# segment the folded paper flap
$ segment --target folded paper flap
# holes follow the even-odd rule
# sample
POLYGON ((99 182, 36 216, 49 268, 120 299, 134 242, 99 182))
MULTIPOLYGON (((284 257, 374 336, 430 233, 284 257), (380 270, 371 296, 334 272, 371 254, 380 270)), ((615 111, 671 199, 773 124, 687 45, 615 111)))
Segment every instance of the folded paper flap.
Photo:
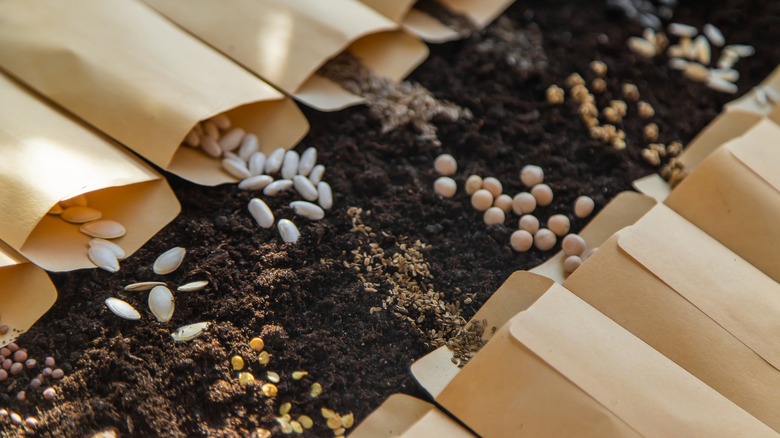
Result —
POLYGON ((643 435, 648 436, 761 436, 777 436, 769 428, 727 399, 561 286, 556 284, 526 312, 513 319, 509 328, 513 338, 536 354, 543 360, 643 435))
POLYGON ((17 265, 24 263, 30 262, 27 260, 16 251, 4 242, 0 241, 0 268, 17 265))
POLYGON ((762 120, 754 126, 742 136, 725 145, 733 155, 773 187, 780 192, 780 125, 768 120, 762 120))
POLYGON ((445 25, 431 16, 417 9, 412 9, 402 21, 402 27, 411 33, 417 36, 427 42, 432 43, 442 43, 462 38, 461 33, 445 25))
POLYGON ((619 247, 647 269, 777 369, 780 369, 780 346, 774 340, 774 334, 780 333, 780 285, 692 224, 664 205, 658 205, 636 224, 623 232, 618 239, 619 247))
POLYGON ((364 4, 372 8, 395 22, 400 22, 403 18, 410 10, 416 1, 417 0, 398 0, 394 1, 380 0, 359 0, 364 4))
POLYGON ((400 81, 407 76, 429 56, 428 46, 418 39, 402 30, 374 33, 356 41, 348 47, 348 51, 358 58, 368 68, 377 76, 385 77, 393 81, 400 81))
POLYGON ((466 16, 480 28, 484 28, 499 15, 510 5, 515 1, 513 0, 439 0, 444 6, 452 11, 466 16))
POLYGON ((303 103, 308 106, 321 111, 336 111, 365 102, 364 98, 350 93, 336 83, 318 74, 314 74, 302 85, 294 95, 295 99, 303 103))
MULTIPOLYGON (((56 300, 57 293, 55 288, 46 272, 31 263, 22 263, 15 265, 0 267, 0 308, 2 312, 0 316, 0 324, 10 326, 8 334, 0 335, 0 346, 4 346, 13 341, 22 333, 27 330, 43 315, 49 310, 56 300)), ((5 252, 4 245, 0 241, 0 260, 5 252)))
POLYGON ((686 171, 690 173, 694 169, 709 155, 724 143, 741 135, 757 123, 762 120, 762 116, 757 114, 739 111, 727 111, 721 113, 694 138, 688 145, 683 153, 679 158, 684 165, 686 171))

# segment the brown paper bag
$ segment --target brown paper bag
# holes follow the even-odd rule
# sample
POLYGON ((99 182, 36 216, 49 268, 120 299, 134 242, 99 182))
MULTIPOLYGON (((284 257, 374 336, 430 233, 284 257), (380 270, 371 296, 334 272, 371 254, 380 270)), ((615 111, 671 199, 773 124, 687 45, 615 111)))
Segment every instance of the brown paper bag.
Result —
POLYGON ((165 179, 130 153, 52 106, 15 81, 0 73, 0 100, 3 104, 0 116, 0 185, 0 238, 34 263, 50 271, 64 271, 95 266, 87 257, 89 237, 79 232, 79 226, 46 213, 60 200, 80 194, 87 194, 89 205, 101 211, 105 219, 113 219, 125 225, 128 234, 114 241, 130 255, 179 214, 180 204, 165 179))
POLYGON ((0 241, 0 325, 7 325, 11 328, 6 335, 0 336, 0 347, 15 341, 18 336, 29 329, 41 316, 49 310, 56 300, 57 293, 55 288, 48 276, 42 269, 30 263, 15 251, 4 243, 0 241))
POLYGON ((469 363, 435 400, 481 436, 641 436, 730 437, 778 436, 765 425, 559 285, 555 284, 528 309, 511 319, 469 363))
POLYGON ((777 226, 780 215, 780 124, 765 119, 757 123, 743 135, 729 142, 706 158, 670 195, 666 201, 667 205, 775 280, 780 282, 780 230, 777 226))
POLYGON ((584 264, 567 279, 564 285, 584 300, 705 383, 775 430, 780 432, 780 393, 776 390, 780 385, 780 348, 774 340, 774 334, 780 330, 780 285, 664 205, 660 204, 634 225, 622 231, 608 241, 584 264))
POLYGON ((350 438, 389 438, 393 437, 414 438, 447 437, 456 438, 466 438, 475 436, 431 404, 404 394, 393 394, 385 402, 358 425, 350 434, 350 438))
POLYGON ((142 3, 134 0, 74 0, 66 2, 51 0, 7 0, 0 3, 0 54, 0 66, 45 96, 156 164, 198 183, 212 185, 236 180, 221 169, 220 162, 188 147, 179 147, 182 140, 198 121, 229 110, 235 124, 257 134, 265 151, 294 145, 307 132, 308 124, 296 105, 270 86, 177 27, 142 3))
POLYGON ((177 0, 144 0, 171 20, 266 80, 310 106, 325 111, 331 111, 362 102, 361 98, 337 86, 325 78, 315 74, 318 68, 328 60, 345 50, 355 51, 351 45, 372 34, 385 32, 381 45, 364 42, 363 46, 369 45, 359 57, 378 75, 400 81, 427 56, 427 46, 415 39, 411 40, 401 32, 388 32, 399 28, 396 23, 356 0, 336 0, 325 2, 314 0, 301 0, 294 2, 279 0, 195 0, 184 2, 177 0), (388 51, 396 43, 412 48, 408 52, 388 51))

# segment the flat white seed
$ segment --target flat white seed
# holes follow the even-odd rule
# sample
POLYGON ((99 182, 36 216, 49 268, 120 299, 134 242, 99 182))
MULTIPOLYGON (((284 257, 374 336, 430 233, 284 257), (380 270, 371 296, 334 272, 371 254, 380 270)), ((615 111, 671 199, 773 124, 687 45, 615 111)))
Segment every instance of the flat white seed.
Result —
POLYGON ((674 57, 669 59, 668 64, 669 67, 675 70, 679 70, 680 71, 684 70, 686 66, 689 62, 679 57, 674 57))
POLYGON ((589 216, 593 211, 595 207, 595 203, 591 197, 585 196, 580 196, 575 200, 574 207, 574 213, 577 218, 584 218, 589 216))
POLYGON ((733 51, 724 49, 721 54, 716 64, 719 69, 725 69, 732 68, 736 63, 739 60, 739 56, 733 51))
POLYGON ((171 318, 175 309, 175 301, 172 293, 166 286, 154 286, 149 294, 148 303, 150 309, 159 322, 168 322, 171 318))
POLYGON ((55 205, 51 207, 47 213, 47 214, 52 215, 59 215, 62 213, 63 209, 59 204, 55 204, 55 205))
POLYGON ((550 217, 547 222, 547 228, 552 231, 555 235, 560 237, 564 236, 569 232, 570 226, 570 221, 567 216, 561 214, 557 214, 550 217))
POLYGON ((183 326, 174 331, 171 335, 174 341, 179 342, 184 342, 189 341, 198 337, 210 326, 210 322, 200 322, 183 326))
POLYGON ((453 178, 446 176, 441 176, 434 181, 433 187, 436 194, 444 198, 452 198, 456 194, 457 190, 457 184, 453 178))
POLYGON ((286 150, 282 148, 277 148, 266 158, 265 165, 265 173, 271 175, 276 173, 280 171, 284 158, 286 150))
POLYGON ((738 89, 737 85, 733 83, 723 79, 711 76, 706 81, 707 87, 716 91, 732 94, 737 93, 738 89))
POLYGON ((186 249, 181 247, 175 247, 158 256, 153 265, 153 270, 156 275, 164 275, 175 271, 181 264, 186 254, 186 249))
POLYGON ((201 143, 200 145, 202 150, 208 155, 215 158, 220 157, 222 153, 222 150, 216 140, 208 136, 201 138, 201 143))
POLYGON ((290 207, 294 209, 296 214, 307 218, 311 220, 320 220, 324 218, 325 214, 324 210, 318 205, 305 201, 294 201, 289 204, 290 207))
POLYGON ((440 154, 434 161, 434 169, 439 175, 444 176, 451 176, 455 174, 457 170, 457 162, 453 156, 449 154, 440 154))
POLYGON ((704 65, 709 65, 711 61, 711 50, 710 45, 707 39, 702 35, 695 37, 694 44, 696 56, 695 57, 698 61, 704 65))
POLYGON ((120 223, 113 220, 104 219, 82 224, 79 231, 87 235, 95 238, 108 239, 113 239, 121 237, 126 234, 126 228, 120 223))
POLYGON ((722 47, 725 43, 725 39, 722 33, 718 28, 711 24, 709 22, 703 26, 703 32, 712 44, 717 47, 722 47))
POLYGON ((543 170, 540 166, 532 165, 525 165, 521 170, 520 175, 520 179, 523 184, 527 187, 532 187, 543 182, 544 178, 544 174, 543 170))
POLYGON ((510 245, 515 251, 520 252, 524 252, 529 250, 533 244, 534 239, 531 233, 527 231, 523 230, 516 230, 511 234, 510 239, 510 245))
POLYGON ((209 120, 202 124, 204 131, 206 136, 212 139, 216 142, 220 138, 220 134, 219 129, 213 121, 209 120))
POLYGON ((125 286, 124 289, 126 291, 147 291, 151 289, 156 286, 165 286, 166 283, 162 282, 154 281, 149 281, 147 282, 139 282, 130 284, 125 286))
POLYGON ((656 34, 654 30, 650 28, 645 28, 642 33, 642 37, 649 42, 654 46, 657 46, 657 39, 656 34))
POLYGON ((177 287, 177 291, 186 292, 192 292, 201 290, 206 287, 210 282, 206 280, 199 281, 191 282, 177 287))
POLYGON ((569 256, 574 255, 580 256, 584 253, 587 247, 585 240, 580 236, 576 234, 567 234, 562 241, 562 249, 565 255, 569 256))
POLYGON ((264 153, 258 151, 251 155, 248 161, 248 168, 252 176, 256 176, 261 175, 265 172, 265 167, 266 157, 264 153))
POLYGON ((223 151, 233 151, 238 148, 242 141, 245 135, 245 131, 240 128, 233 128, 222 136, 219 140, 218 143, 220 147, 223 151))
POLYGON ((324 165, 319 164, 314 167, 309 175, 310 181, 315 185, 322 181, 324 174, 326 169, 324 165))
POLYGON ((317 149, 313 147, 309 147, 301 154, 298 166, 298 175, 308 176, 311 172, 315 166, 317 161, 317 149))
POLYGON ((293 183, 296 190, 305 200, 310 201, 316 201, 318 197, 317 189, 313 183, 305 176, 301 175, 295 175, 293 178, 293 183))
POLYGON ((557 239, 556 235, 550 230, 546 228, 541 228, 535 233, 534 238, 534 244, 536 248, 542 251, 547 251, 551 249, 555 246, 557 239))
POLYGON ((111 250, 119 261, 127 257, 126 252, 118 245, 108 240, 100 238, 94 238, 90 240, 89 247, 97 245, 104 246, 111 250))
POLYGON ((738 71, 732 68, 727 69, 723 69, 718 68, 718 69, 710 69, 710 75, 730 82, 735 82, 739 79, 740 75, 738 71))
POLYGON ((59 201, 59 204, 63 209, 76 206, 85 207, 89 204, 88 203, 86 196, 82 194, 70 198, 59 201))
POLYGON ((317 184, 318 198, 318 203, 323 209, 328 210, 332 208, 333 204, 333 197, 332 190, 330 186, 327 182, 320 182, 317 184))
POLYGON ((491 177, 487 177, 483 179, 483 184, 482 188, 490 192, 494 198, 500 195, 503 191, 503 186, 501 182, 497 178, 491 177))
POLYGON ((88 248, 88 258, 98 267, 112 273, 119 271, 120 268, 118 260, 115 254, 108 248, 104 246, 96 245, 88 248))
POLYGON ((130 304, 120 299, 110 297, 105 300, 105 303, 109 310, 116 315, 124 319, 131 320, 140 320, 141 316, 139 312, 130 304))
POLYGON ((485 212, 483 216, 483 220, 485 224, 490 225, 503 224, 505 220, 505 215, 504 211, 497 207, 489 207, 485 212))
POLYGON ((518 229, 528 231, 529 233, 534 234, 538 231, 540 227, 540 223, 538 219, 534 216, 529 214, 524 214, 526 215, 521 216, 518 222, 518 229))
POLYGON ((667 55, 671 58, 683 58, 687 56, 687 54, 685 50, 682 46, 678 45, 671 45, 667 50, 667 55))
POLYGON ((485 211, 492 206, 494 198, 490 191, 483 189, 478 189, 471 197, 471 204, 474 209, 478 211, 485 211))
POLYGON ((229 158, 234 160, 243 161, 241 162, 245 161, 241 159, 239 155, 233 152, 228 151, 224 151, 222 155, 223 158, 229 158))
POLYGON ((257 224, 263 228, 269 228, 273 225, 275 218, 272 211, 266 203, 262 199, 254 198, 249 201, 248 209, 251 215, 257 223, 257 224))
POLYGON ((252 133, 247 133, 242 140, 238 150, 238 155, 243 161, 248 162, 253 154, 259 151, 259 144, 258 139, 256 135, 252 133))
POLYGON ((267 196, 275 196, 282 192, 293 188, 293 181, 284 179, 280 180, 276 180, 269 184, 263 189, 263 193, 267 196))
POLYGON ((698 31, 694 26, 678 23, 670 23, 667 28, 668 33, 680 37, 685 37, 692 38, 697 35, 698 31))
POLYGON ((710 76, 708 68, 698 63, 694 62, 690 62, 684 67, 683 73, 686 77, 692 80, 699 82, 705 82, 710 76))
POLYGON ((248 178, 252 176, 245 162, 239 158, 229 157, 222 160, 222 166, 228 173, 237 178, 242 180, 248 178))
POLYGON ((470 175, 467 179, 464 186, 466 193, 470 196, 474 194, 477 190, 481 189, 483 184, 483 180, 480 176, 476 175, 470 175))
POLYGON ((582 265, 583 261, 581 257, 576 255, 570 255, 564 259, 563 268, 566 273, 571 273, 573 272, 582 265))
POLYGON ((261 190, 267 186, 274 181, 272 176, 266 175, 257 175, 244 179, 238 184, 238 188, 242 190, 261 190))
POLYGON ((191 147, 198 147, 200 144, 200 136, 193 130, 192 130, 185 136, 184 143, 185 144, 191 147))
POLYGON ((505 213, 509 213, 512 209, 513 200, 511 196, 504 194, 497 196, 494 201, 493 206, 501 209, 505 213))
POLYGON ((753 46, 741 44, 735 44, 731 45, 727 45, 724 49, 725 50, 733 51, 738 57, 743 58, 749 57, 755 54, 755 50, 753 46))
POLYGON ((552 203, 554 195, 552 189, 546 184, 538 184, 531 189, 531 193, 536 200, 539 206, 546 206, 552 203))
POLYGON ((102 212, 93 208, 80 206, 73 206, 64 209, 60 215, 62 219, 68 222, 79 224, 99 220, 102 216, 102 212))
POLYGON ((231 126, 231 121, 228 116, 224 114, 219 114, 208 119, 208 121, 212 123, 221 130, 228 130, 231 126))
POLYGON ((656 55, 656 51, 655 46, 644 38, 636 37, 630 37, 627 42, 628 47, 635 53, 643 57, 647 58, 651 58, 656 55))
POLYGON ((515 214, 519 215, 531 213, 536 209, 537 203, 536 198, 530 193, 526 192, 522 192, 515 195, 513 199, 512 205, 512 209, 515 214))
POLYGON ((278 230, 282 239, 286 243, 296 243, 300 237, 300 233, 296 225, 291 221, 287 219, 281 219, 277 225, 278 230))
POLYGON ((289 150, 285 153, 280 173, 282 178, 287 179, 291 179, 298 174, 298 166, 300 159, 300 155, 295 150, 289 150))

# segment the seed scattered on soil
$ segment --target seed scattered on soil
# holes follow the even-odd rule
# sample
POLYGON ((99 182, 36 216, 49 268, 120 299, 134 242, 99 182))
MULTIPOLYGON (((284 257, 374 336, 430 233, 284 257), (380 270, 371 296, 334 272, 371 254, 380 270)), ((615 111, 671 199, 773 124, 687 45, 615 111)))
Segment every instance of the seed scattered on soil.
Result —
POLYGON ((172 293, 166 286, 155 286, 150 292, 148 298, 148 305, 151 311, 158 321, 164 323, 170 321, 175 309, 175 301, 172 293))
POLYGON ((479 189, 472 195, 471 200, 471 204, 474 209, 478 211, 485 211, 492 206, 494 199, 493 195, 488 190, 484 189, 479 189))
POLYGON ((263 384, 261 390, 263 394, 267 397, 276 397, 278 393, 278 388, 272 383, 265 383, 267 384, 263 384))
POLYGON ((251 373, 247 372, 242 372, 240 373, 239 374, 239 382, 241 385, 245 385, 251 382, 254 382, 255 380, 254 376, 251 373))
POLYGON ((105 303, 109 310, 116 315, 124 319, 131 320, 140 320, 141 316, 139 312, 128 303, 122 300, 116 298, 110 297, 105 300, 105 303))
POLYGON ((315 382, 311 385, 310 390, 310 395, 313 399, 314 398, 318 397, 322 392, 322 387, 320 383, 316 382, 315 382))
POLYGON ((186 254, 186 249, 181 247, 175 247, 158 256, 153 265, 153 270, 155 274, 160 275, 168 274, 176 270, 181 264, 186 254))
POLYGON ((534 236, 534 246, 538 249, 542 251, 548 251, 552 249, 555 245, 557 240, 556 235, 550 230, 546 228, 540 228, 534 236))
POLYGON ((580 196, 575 200, 574 207, 574 213, 577 218, 585 218, 589 216, 593 211, 595 207, 595 202, 590 197, 586 196, 580 196))
POLYGON ((444 176, 450 176, 454 175, 457 171, 457 162, 453 156, 449 154, 440 154, 434 161, 434 169, 439 175, 444 176))
POLYGON ((194 339, 202 334, 210 326, 210 322, 201 322, 187 325, 179 328, 171 334, 174 341, 179 342, 185 342, 194 339))
POLYGON ((436 179, 434 183, 434 192, 438 195, 444 198, 453 198, 457 191, 457 184, 454 179, 447 176, 443 176, 436 179))
POLYGON ((270 382, 275 383, 279 383, 281 379, 278 373, 277 373, 273 371, 268 371, 267 374, 267 378, 270 382))
POLYGON ((263 351, 258 355, 258 360, 261 365, 267 365, 270 361, 270 355, 267 351, 263 351))
POLYGON ((255 337, 250 340, 249 345, 251 349, 258 352, 263 350, 265 345, 263 339, 258 337, 255 337))
POLYGON ((561 237, 565 236, 568 232, 570 228, 570 221, 568 217, 561 214, 557 214, 550 217, 547 222, 547 228, 551 230, 555 235, 561 237))
POLYGON ((565 98, 564 91, 563 89, 555 85, 552 85, 546 89, 546 98, 548 103, 552 105, 558 105, 563 103, 565 98))
POLYGON ((528 231, 524 230, 516 230, 511 234, 510 239, 510 244, 513 249, 518 252, 525 252, 529 250, 533 244, 534 239, 532 234, 528 231))
POLYGON ((308 416, 306 415, 302 415, 297 418, 297 421, 301 424, 304 429, 308 429, 312 428, 314 424, 312 419, 308 416))
POLYGON ((513 203, 513 198, 506 194, 502 194, 495 198, 493 206, 501 209, 504 213, 508 213, 512 211, 513 203))
POLYGON ((209 280, 203 280, 199 281, 191 282, 177 287, 177 291, 186 292, 193 292, 201 290, 209 284, 209 280))
POLYGON ((231 365, 233 370, 235 371, 239 371, 243 369, 245 365, 244 360, 241 356, 236 355, 231 358, 231 365))
POLYGON ((483 218, 485 224, 492 225, 503 224, 505 220, 505 214, 503 210, 497 207, 491 207, 485 211, 483 218))
POLYGON ((521 169, 520 176, 520 180, 526 187, 530 188, 542 183, 544 180, 544 172, 542 168, 538 166, 534 165, 526 165, 521 169))
POLYGON ((300 233, 296 225, 291 221, 287 219, 280 219, 277 225, 278 230, 281 237, 284 242, 293 244, 297 243, 297 242, 300 237, 300 233))
POLYGON ((551 188, 546 184, 538 184, 531 189, 531 193, 539 206, 547 206, 551 204, 553 200, 553 192, 551 188))
POLYGON ((292 376, 293 380, 299 380, 306 376, 309 373, 305 371, 294 371, 293 373, 292 371, 292 376))

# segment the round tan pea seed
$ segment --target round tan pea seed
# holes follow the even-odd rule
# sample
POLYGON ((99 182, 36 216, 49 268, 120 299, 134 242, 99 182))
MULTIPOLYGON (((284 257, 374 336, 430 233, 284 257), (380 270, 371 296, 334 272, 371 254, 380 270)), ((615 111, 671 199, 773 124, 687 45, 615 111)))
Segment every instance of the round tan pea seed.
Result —
POLYGON ((434 192, 438 195, 444 198, 452 198, 456 194, 457 188, 457 184, 454 179, 447 176, 443 176, 436 179, 434 183, 434 192))
POLYGON ((579 256, 575 255, 570 255, 564 260, 563 264, 563 268, 566 273, 571 273, 575 271, 581 265, 583 261, 579 256))
POLYGON ((487 177, 483 179, 483 183, 482 188, 490 192, 493 197, 498 197, 503 191, 503 187, 500 181, 493 177, 487 177))
POLYGON ((493 206, 501 209, 505 213, 509 213, 512 209, 513 200, 510 196, 505 194, 502 194, 496 198, 495 198, 493 206))
POLYGON ((540 226, 540 222, 535 216, 526 214, 521 217, 518 222, 518 228, 521 230, 525 230, 533 235, 539 230, 540 226))
POLYGON ((532 234, 525 230, 515 230, 510 237, 510 244, 513 249, 518 252, 524 252, 529 250, 533 244, 534 239, 532 234))
POLYGON ((538 184, 542 183, 544 179, 544 173, 542 168, 538 166, 534 165, 526 165, 521 169, 520 178, 522 183, 527 187, 533 187, 538 184))
POLYGON ((546 206, 551 204, 553 200, 553 192, 551 188, 546 184, 536 184, 531 190, 531 193, 536 200, 539 206, 546 206))
POLYGON ((574 209, 574 213, 577 218, 584 218, 589 216, 593 212, 595 205, 594 201, 590 197, 586 196, 580 196, 575 200, 574 209))
POLYGON ((471 198, 471 203, 474 209, 478 211, 485 211, 492 206, 494 197, 488 190, 484 189, 480 189, 473 194, 471 198))
POLYGON ((465 190, 468 195, 473 195, 477 190, 481 189, 483 184, 483 180, 480 176, 476 175, 470 175, 467 179, 465 183, 465 190))
POLYGON ((560 214, 556 214, 549 218, 547 224, 547 228, 551 230, 555 235, 560 237, 565 236, 568 232, 570 228, 570 222, 568 218, 564 215, 560 214))
POLYGON ((540 228, 534 236, 534 244, 536 248, 542 251, 546 251, 550 250, 555 246, 557 239, 553 232, 546 228, 540 228))
POLYGON ((519 193, 513 198, 512 207, 513 212, 518 215, 526 214, 530 213, 534 211, 537 205, 537 201, 535 197, 530 193, 526 192, 519 193))
POLYGON ((455 174, 457 170, 457 163, 455 159, 452 155, 448 154, 442 154, 437 157, 434 161, 434 170, 439 174, 445 176, 451 176, 455 174))
POLYGON ((580 236, 576 234, 569 234, 564 237, 562 244, 562 249, 567 256, 575 255, 580 256, 584 253, 587 247, 585 240, 580 236))
POLYGON ((490 225, 503 224, 505 220, 505 214, 503 210, 497 207, 491 207, 485 211, 483 218, 485 224, 490 225))
POLYGON ((236 355, 231 358, 231 363, 233 370, 238 371, 242 370, 243 369, 245 364, 243 358, 240 356, 236 355))
POLYGON ((258 352, 263 350, 264 346, 264 342, 262 338, 256 337, 252 339, 251 339, 249 344, 251 349, 258 352))

